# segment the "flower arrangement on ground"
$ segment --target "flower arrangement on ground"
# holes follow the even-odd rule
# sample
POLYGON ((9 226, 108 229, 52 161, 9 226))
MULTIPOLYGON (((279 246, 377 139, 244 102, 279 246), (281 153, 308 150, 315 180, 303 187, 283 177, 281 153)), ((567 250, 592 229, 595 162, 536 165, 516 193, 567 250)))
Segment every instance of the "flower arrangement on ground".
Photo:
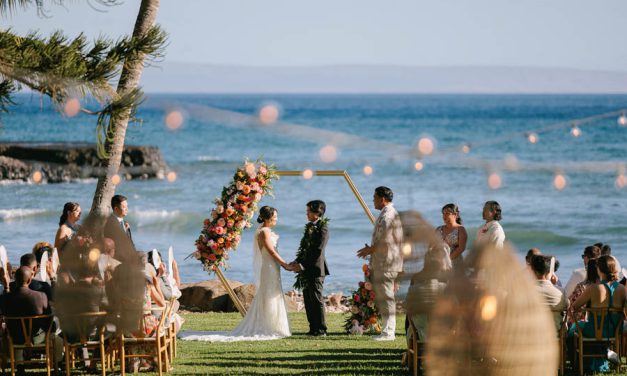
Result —
POLYGON ((370 281, 370 272, 368 264, 364 264, 362 268, 364 275, 364 281, 360 282, 358 289, 352 292, 350 300, 350 316, 346 319, 344 327, 347 332, 353 334, 363 334, 364 332, 379 333, 381 329, 379 322, 380 317, 375 305, 375 295, 372 284, 370 281))
POLYGON ((232 182, 223 188, 221 196, 214 201, 216 206, 210 213, 210 217, 204 220, 201 233, 195 243, 196 251, 191 255, 203 263, 204 270, 210 273, 218 267, 227 268, 228 252, 236 249, 239 243, 243 229, 251 227, 250 220, 257 208, 257 204, 265 194, 272 194, 272 180, 278 178, 275 168, 258 160, 254 163, 248 161, 235 172, 232 182))

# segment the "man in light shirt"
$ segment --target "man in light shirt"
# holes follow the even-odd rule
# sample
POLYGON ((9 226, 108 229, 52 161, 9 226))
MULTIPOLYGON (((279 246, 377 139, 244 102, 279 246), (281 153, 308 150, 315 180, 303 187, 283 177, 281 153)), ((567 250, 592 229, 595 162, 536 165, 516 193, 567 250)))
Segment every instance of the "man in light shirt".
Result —
POLYGON ((559 331, 561 324, 564 311, 569 307, 569 302, 563 290, 560 288, 552 284, 550 280, 550 272, 551 258, 553 257, 542 255, 532 256, 531 263, 531 268, 535 275, 537 280, 537 290, 543 298, 545 304, 551 311, 555 326, 556 326, 556 331, 559 331))
POLYGON ((375 224, 372 237, 372 245, 367 245, 358 251, 357 256, 364 258, 370 255, 370 262, 371 278, 375 295, 375 304, 381 315, 382 321, 382 331, 380 335, 373 337, 374 340, 394 340, 396 324, 395 316, 396 304, 394 295, 396 279, 403 268, 402 248, 403 232, 399 215, 392 204, 393 193, 390 188, 382 186, 375 189, 373 200, 375 209, 382 211, 375 224))
POLYGON ((483 213, 483 218, 486 222, 478 229, 475 241, 474 248, 491 245, 497 248, 502 248, 505 240, 505 233, 499 222, 502 218, 501 212, 501 208, 498 202, 494 201, 488 201, 484 204, 483 213))

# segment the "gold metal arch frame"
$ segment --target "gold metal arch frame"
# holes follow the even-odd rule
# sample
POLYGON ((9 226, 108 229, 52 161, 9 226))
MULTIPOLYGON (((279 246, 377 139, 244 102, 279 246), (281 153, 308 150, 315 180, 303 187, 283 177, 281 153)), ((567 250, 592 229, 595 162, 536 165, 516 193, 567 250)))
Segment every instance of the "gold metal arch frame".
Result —
MULTIPOLYGON (((334 176, 343 177, 346 182, 369 219, 374 225, 375 218, 358 190, 346 170, 318 170, 313 172, 313 176, 334 176)), ((245 316, 246 312, 245 308, 231 287, 220 269, 216 267, 215 272, 229 295, 234 304, 242 316, 245 316)), ((281 170, 276 172, 278 176, 302 176, 304 171, 295 170, 281 170)))

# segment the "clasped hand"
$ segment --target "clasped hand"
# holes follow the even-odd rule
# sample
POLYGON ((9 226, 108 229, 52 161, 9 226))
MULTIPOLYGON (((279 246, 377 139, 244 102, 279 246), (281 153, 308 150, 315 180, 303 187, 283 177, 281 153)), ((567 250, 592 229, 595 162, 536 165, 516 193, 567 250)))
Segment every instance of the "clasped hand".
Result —
POLYGON ((296 273, 302 271, 302 269, 300 265, 296 262, 294 261, 290 263, 283 266, 285 270, 294 272, 296 273))

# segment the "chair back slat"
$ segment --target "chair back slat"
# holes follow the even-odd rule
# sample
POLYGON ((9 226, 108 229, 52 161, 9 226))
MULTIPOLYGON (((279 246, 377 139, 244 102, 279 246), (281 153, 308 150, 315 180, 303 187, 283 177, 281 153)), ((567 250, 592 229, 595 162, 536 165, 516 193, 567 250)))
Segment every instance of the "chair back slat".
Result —
POLYGON ((73 341, 70 342, 78 342, 84 345, 90 341, 94 327, 96 330, 96 334, 100 336, 104 331, 106 323, 104 319, 109 314, 106 312, 86 312, 64 316, 61 322, 61 330, 65 333, 66 340, 69 335, 73 341))
POLYGON ((15 344, 19 344, 26 347, 32 347, 36 344, 33 343, 33 328, 35 321, 36 323, 47 321, 47 323, 41 325, 41 330, 42 328, 48 337, 52 327, 52 315, 35 315, 33 316, 16 316, 12 317, 8 316, 4 318, 6 323, 8 336, 10 341, 15 344), (17 326, 17 332, 15 331, 17 326))

